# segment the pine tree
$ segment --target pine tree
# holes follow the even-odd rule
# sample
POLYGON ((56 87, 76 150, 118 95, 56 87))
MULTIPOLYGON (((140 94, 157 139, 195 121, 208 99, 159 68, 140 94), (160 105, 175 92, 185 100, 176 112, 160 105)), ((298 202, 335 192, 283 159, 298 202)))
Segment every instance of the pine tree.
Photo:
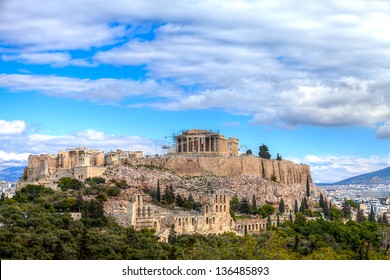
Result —
POLYGON ((388 222, 387 213, 383 213, 382 221, 384 224, 388 224, 388 222))
POLYGON ((344 199, 344 203, 342 204, 342 208, 343 216, 346 220, 347 219, 351 217, 351 206, 348 204, 346 199, 344 199))
POLYGON ((325 203, 324 198, 322 192, 320 195, 319 204, 322 209, 324 208, 325 203))
POLYGON ((137 233, 134 227, 135 226, 130 226, 132 227, 126 228, 126 233, 125 242, 133 248, 137 247, 139 241, 138 238, 137 233))
POLYGON ((239 209, 241 213, 248 214, 249 214, 250 211, 250 207, 248 202, 246 198, 243 198, 240 203, 239 209))
POLYGON ((368 219, 370 222, 376 222, 376 220, 372 205, 371 204, 371 209, 369 214, 368 219))
POLYGON ((306 196, 309 197, 310 197, 310 186, 309 177, 307 177, 306 188, 306 196))
POLYGON ((285 204, 283 198, 281 198, 279 205, 279 211, 280 213, 284 213, 285 211, 285 204))
POLYGON ((268 231, 271 227, 272 223, 271 224, 271 219, 270 215, 268 215, 267 220, 266 227, 268 231))
POLYGON ((259 148, 259 156, 260 158, 269 159, 271 158, 271 156, 269 152, 269 150, 267 146, 268 145, 262 144, 259 148))
POLYGON ((299 211, 300 212, 303 214, 305 213, 305 210, 309 208, 309 206, 306 198, 305 196, 302 200, 301 205, 299 211))
POLYGON ((291 211, 290 210, 289 218, 290 222, 293 222, 293 219, 291 211))
POLYGON ((297 200, 295 200, 294 207, 294 212, 295 214, 300 211, 298 209, 298 204, 297 200))
POLYGON ((366 219, 366 218, 363 213, 363 210, 360 209, 360 205, 359 203, 357 217, 357 222, 360 223, 364 222, 366 219))
POLYGON ((278 152, 277 155, 276 159, 279 161, 283 160, 282 159, 282 158, 278 152))
POLYGON ((5 194, 6 193, 2 192, 0 200, 0 202, 3 202, 5 199, 5 194))
POLYGON ((79 260, 91 260, 93 256, 92 250, 91 247, 91 243, 90 238, 85 227, 83 227, 83 231, 80 239, 78 243, 77 258, 79 260))
POLYGON ((252 200, 252 212, 255 211, 256 211, 257 207, 256 198, 254 194, 253 193, 252 200))
POLYGON ((156 198, 158 202, 161 202, 161 193, 160 184, 159 179, 157 183, 156 198))
POLYGON ((175 201, 175 195, 174 190, 172 184, 171 185, 165 188, 162 198, 167 204, 173 204, 175 201))
POLYGON ((280 225, 280 219, 278 214, 277 216, 277 227, 281 226, 280 225))
POLYGON ((168 243, 172 245, 176 242, 177 234, 175 230, 175 225, 173 224, 172 223, 171 228, 169 232, 168 239, 168 243))

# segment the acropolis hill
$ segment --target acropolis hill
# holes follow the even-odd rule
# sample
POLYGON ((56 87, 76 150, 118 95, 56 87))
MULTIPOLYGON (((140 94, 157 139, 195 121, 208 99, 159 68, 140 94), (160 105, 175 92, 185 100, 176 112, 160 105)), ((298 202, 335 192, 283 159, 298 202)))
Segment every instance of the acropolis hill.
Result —
POLYGON ((132 166, 147 165, 170 170, 181 176, 206 176, 210 175, 234 177, 244 175, 256 176, 268 180, 272 180, 280 184, 287 185, 298 183, 305 184, 308 179, 311 183, 310 167, 306 165, 300 165, 284 160, 270 160, 257 157, 238 154, 238 138, 226 138, 219 133, 207 130, 191 129, 175 137, 175 151, 164 156, 152 157, 143 157, 142 151, 111 151, 106 154, 102 151, 89 149, 85 147, 65 150, 53 155, 48 154, 30 155, 24 177, 27 182, 47 181, 54 182, 63 177, 73 177, 82 181, 89 177, 101 176, 108 167, 119 164, 126 164, 132 166))
POLYGON ((45 185, 56 189, 59 178, 69 177, 84 181, 88 178, 100 176, 108 180, 125 181, 131 188, 121 191, 120 197, 110 198, 104 205, 106 214, 113 217, 121 224, 127 226, 133 225, 136 229, 153 228, 163 240, 168 234, 171 224, 175 224, 178 233, 221 233, 227 231, 242 232, 245 227, 250 233, 265 229, 266 220, 258 218, 246 219, 234 222, 229 214, 229 198, 235 195, 250 200, 254 195, 260 206, 266 203, 277 206, 282 197, 287 209, 292 210, 295 200, 300 201, 305 196, 306 184, 310 183, 312 198, 318 196, 320 191, 312 182, 309 166, 294 163, 284 160, 272 160, 246 155, 239 155, 239 138, 226 138, 219 133, 207 130, 192 129, 175 136, 173 149, 165 156, 144 157, 142 151, 125 151, 119 150, 106 153, 84 147, 70 149, 54 154, 31 155, 22 181, 18 183, 18 188, 31 183, 45 185), (153 204, 145 191, 155 190, 158 183, 162 191, 171 184, 177 193, 184 197, 191 195, 203 205, 200 213, 175 210, 173 211, 153 204))

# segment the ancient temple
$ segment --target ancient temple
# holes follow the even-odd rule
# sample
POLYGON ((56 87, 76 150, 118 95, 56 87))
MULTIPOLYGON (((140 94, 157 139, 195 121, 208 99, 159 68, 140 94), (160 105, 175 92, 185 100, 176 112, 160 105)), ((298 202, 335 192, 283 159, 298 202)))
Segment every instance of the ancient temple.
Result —
POLYGON ((235 138, 230 138, 226 139, 223 135, 216 131, 195 129, 191 129, 183 132, 181 134, 174 137, 175 141, 175 146, 176 154, 197 154, 208 155, 206 154, 215 155, 238 155, 238 143, 239 139, 235 138))

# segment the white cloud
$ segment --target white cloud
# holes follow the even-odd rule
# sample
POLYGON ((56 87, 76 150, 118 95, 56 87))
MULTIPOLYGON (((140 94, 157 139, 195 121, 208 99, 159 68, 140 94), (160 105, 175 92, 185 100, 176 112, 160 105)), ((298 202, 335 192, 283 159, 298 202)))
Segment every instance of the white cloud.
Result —
POLYGON ((19 134, 25 131, 26 126, 25 122, 20 120, 16 120, 10 121, 0 120, 0 135, 15 134, 19 134))
POLYGON ((377 138, 382 139, 390 139, 390 122, 385 122, 384 124, 379 126, 376 131, 376 134, 377 138))
POLYGON ((2 60, 7 61, 16 61, 24 63, 35 64, 48 64, 61 65, 68 64, 71 58, 69 54, 68 53, 60 52, 50 52, 48 53, 31 53, 13 54, 7 55, 9 54, 3 54, 2 56, 2 60))
MULTIPOLYGON (((168 0, 163 2, 118 0, 114 3, 102 0, 40 1, 40 5, 31 5, 27 0, 3 2, 0 11, 0 41, 9 48, 3 47, 3 59, 31 63, 49 63, 55 65, 66 65, 93 66, 99 64, 141 66, 148 71, 146 81, 119 80, 115 79, 84 80, 64 77, 24 75, 3 75, 0 79, 0 86, 17 91, 36 90, 50 95, 89 100, 119 101, 128 96, 140 95, 147 96, 148 100, 126 104, 130 107, 150 106, 166 110, 179 110, 216 108, 232 113, 252 116, 252 124, 268 124, 289 127, 304 124, 326 126, 364 125, 372 127, 389 119, 389 81, 390 38, 385 27, 390 25, 390 3, 386 1, 329 1, 322 3, 310 1, 265 1, 205 0, 180 2, 168 0), (93 57, 73 59, 69 56, 69 51, 77 49, 90 50, 93 57), (177 89, 187 87, 195 89, 188 92, 177 89), (151 33, 145 40, 142 35, 151 33)), ((378 132, 378 137, 383 137, 383 127, 378 132)))
POLYGON ((108 135, 103 132, 90 129, 84 131, 80 131, 67 135, 56 135, 40 134, 34 133, 30 135, 27 131, 26 135, 10 135, 0 136, 0 169, 12 166, 20 166, 27 165, 28 155, 32 154, 53 153, 70 148, 79 147, 85 147, 99 149, 106 152, 117 149, 128 150, 139 150, 143 151, 145 155, 154 155, 156 152, 161 155, 164 151, 161 148, 163 141, 136 136, 128 136, 108 135))
POLYGON ((302 163, 310 165, 313 179, 318 183, 333 183, 355 176, 379 170, 388 167, 390 164, 390 153, 389 155, 380 157, 372 154, 370 157, 360 157, 345 155, 307 155, 302 158, 285 158, 296 163, 302 163))
POLYGON ((108 78, 95 80, 64 77, 58 76, 46 76, 15 74, 0 74, 0 87, 7 88, 13 91, 38 91, 50 96, 63 97, 78 99, 84 99, 94 101, 119 101, 128 96, 143 96, 147 98, 166 97, 172 97, 177 95, 178 89, 166 84, 157 82, 153 80, 138 81, 129 79, 118 79, 108 78))

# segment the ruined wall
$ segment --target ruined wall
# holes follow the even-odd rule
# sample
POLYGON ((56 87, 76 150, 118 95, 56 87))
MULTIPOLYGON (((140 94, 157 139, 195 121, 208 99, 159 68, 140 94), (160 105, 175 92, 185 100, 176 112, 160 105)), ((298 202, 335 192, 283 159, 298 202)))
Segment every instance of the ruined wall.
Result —
POLYGON ((131 159, 126 162, 132 165, 150 165, 171 170, 182 176, 202 176, 206 175, 225 176, 233 176, 247 175, 258 176, 268 180, 274 179, 277 182, 287 185, 297 183, 306 184, 307 177, 312 182, 309 165, 296 164, 285 160, 268 160, 253 156, 212 157, 206 156, 163 156, 165 157, 140 159, 131 159))
POLYGON ((122 200, 118 201, 114 200, 110 200, 105 203, 105 212, 116 219, 118 223, 124 226, 132 226, 136 229, 148 228, 155 229, 157 234, 163 239, 167 237, 167 234, 174 224, 175 230, 178 234, 189 234, 193 233, 208 234, 212 233, 217 234, 225 232, 234 231, 235 224, 230 215, 230 197, 225 194, 221 194, 209 196, 205 199, 206 201, 202 207, 201 212, 193 211, 186 211, 178 208, 170 209, 158 206, 144 201, 142 194, 136 194, 128 201, 122 200))

